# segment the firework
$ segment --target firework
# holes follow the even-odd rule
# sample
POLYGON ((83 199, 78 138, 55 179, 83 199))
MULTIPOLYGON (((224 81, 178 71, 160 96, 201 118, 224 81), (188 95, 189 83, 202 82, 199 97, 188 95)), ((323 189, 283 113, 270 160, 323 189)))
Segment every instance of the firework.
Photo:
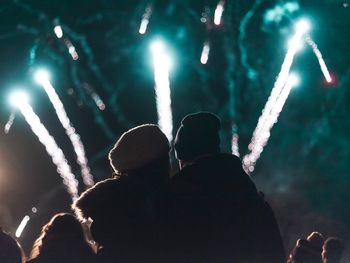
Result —
POLYGON ((139 33, 141 34, 145 34, 146 33, 149 22, 149 20, 152 14, 152 7, 150 4, 146 9, 144 14, 143 15, 139 29, 139 33))
POLYGON ((202 52, 201 55, 200 61, 202 64, 206 64, 208 60, 210 49, 210 45, 208 41, 206 41, 203 46, 202 52))
MULTIPOLYGON (((275 103, 270 112, 269 116, 265 117, 264 125, 260 127, 259 132, 254 131, 254 135, 252 141, 250 145, 250 151, 243 159, 243 163, 245 170, 249 172, 253 172, 256 161, 258 160, 262 152, 264 147, 267 143, 270 136, 270 131, 275 123, 276 123, 279 116, 288 97, 291 90, 294 86, 298 84, 298 78, 295 74, 290 74, 286 84, 277 98, 275 103)), ((262 118, 263 116, 259 117, 262 118)), ((260 118, 259 121, 260 124, 260 118)))
POLYGON ((221 0, 218 4, 215 10, 214 15, 214 23, 215 25, 219 25, 221 24, 222 14, 223 14, 225 1, 223 0, 221 0))
POLYGON ((50 81, 48 75, 45 71, 38 71, 35 76, 35 77, 39 84, 43 87, 49 98, 55 110, 59 120, 64 128, 72 144, 77 157, 77 162, 81 168, 81 172, 84 184, 88 187, 92 186, 94 184, 93 177, 87 164, 87 160, 84 147, 79 135, 76 132, 69 119, 62 103, 50 81))
POLYGON ((327 82, 330 83, 332 82, 332 79, 329 72, 324 60, 323 59, 322 55, 318 48, 316 44, 309 35, 306 38, 306 42, 310 45, 314 53, 317 58, 322 72, 327 82))
POLYGON ((39 140, 45 147, 47 152, 51 157, 53 162, 57 167, 57 171, 60 175, 63 180, 64 185, 67 187, 67 191, 71 196, 73 201, 78 198, 78 182, 75 178, 67 161, 62 150, 58 146, 54 139, 49 133, 45 127, 41 122, 39 118, 35 113, 30 105, 27 101, 26 96, 22 93, 14 93, 11 98, 11 101, 20 111, 36 136, 37 136, 39 140))
POLYGON ((158 123, 161 129, 167 137, 169 141, 172 141, 173 137, 172 133, 173 131, 171 103, 170 90, 169 74, 170 66, 170 59, 166 51, 163 43, 159 41, 155 41, 151 47, 153 56, 154 72, 155 86, 156 98, 158 117, 158 123))
POLYGON ((23 231, 30 219, 30 218, 27 214, 22 220, 15 233, 15 235, 18 239, 20 237, 23 231))

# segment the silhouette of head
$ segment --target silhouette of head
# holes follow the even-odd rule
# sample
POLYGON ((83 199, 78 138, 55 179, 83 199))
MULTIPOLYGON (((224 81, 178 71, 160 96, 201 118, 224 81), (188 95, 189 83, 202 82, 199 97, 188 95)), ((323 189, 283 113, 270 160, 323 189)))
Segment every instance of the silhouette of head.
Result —
POLYGON ((45 225, 42 228, 40 235, 35 242, 33 248, 31 252, 31 258, 35 258, 40 255, 48 256, 52 257, 60 255, 64 251, 66 252, 77 248, 81 249, 88 246, 85 242, 83 229, 79 221, 75 217, 74 215, 66 213, 60 213, 53 216, 51 220, 45 225))
POLYGON ((208 112, 199 112, 197 113, 187 115, 181 122, 181 125, 178 130, 176 136, 174 145, 177 159, 184 161, 191 161, 197 157, 202 155, 220 153, 220 141, 219 132, 221 124, 220 120, 215 114, 208 112))
POLYGON ((344 250, 344 246, 342 241, 337 238, 331 237, 324 242, 322 254, 322 258, 324 263, 340 263, 342 255, 344 250))
POLYGON ((0 226, 0 261, 3 263, 22 263, 23 259, 23 252, 18 242, 9 235, 2 231, 2 229, 0 226))
POLYGON ((169 158, 168 154, 170 149, 169 147, 169 143, 165 135, 157 125, 149 124, 145 124, 129 130, 122 135, 109 154, 110 163, 115 172, 119 175, 132 172, 149 165, 160 159, 167 159, 169 163, 169 158))

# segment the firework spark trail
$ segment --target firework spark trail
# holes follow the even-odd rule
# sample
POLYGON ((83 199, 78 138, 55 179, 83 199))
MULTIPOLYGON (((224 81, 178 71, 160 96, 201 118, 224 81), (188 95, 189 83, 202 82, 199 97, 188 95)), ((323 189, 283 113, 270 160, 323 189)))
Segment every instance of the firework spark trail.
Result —
POLYGON ((27 214, 22 220, 15 233, 15 235, 18 239, 20 237, 23 231, 30 219, 30 218, 27 214))
POLYGON ((306 29, 304 27, 298 26, 297 30, 290 43, 290 46, 288 50, 283 63, 279 74, 266 104, 259 119, 257 126, 253 134, 252 140, 248 147, 250 151, 255 144, 255 141, 264 126, 266 122, 270 117, 270 113, 275 104, 277 99, 286 83, 293 60, 295 55, 298 50, 300 41, 301 41, 306 29))
POLYGON ((208 60, 210 49, 210 45, 208 41, 206 41, 203 46, 202 52, 201 55, 200 61, 202 64, 206 64, 208 60))
POLYGON ((152 5, 148 5, 146 9, 144 14, 143 15, 139 29, 139 33, 141 34, 145 34, 147 30, 147 27, 149 23, 149 20, 152 14, 152 5))
POLYGON ((232 154, 237 156, 240 157, 239 150, 239 143, 238 145, 239 140, 239 136, 237 132, 237 127, 238 126, 234 125, 232 127, 231 145, 231 150, 232 154))
POLYGON ((158 123, 161 129, 171 143, 173 136, 172 134, 173 130, 173 123, 171 105, 170 86, 169 77, 170 63, 169 58, 165 52, 164 47, 161 43, 156 43, 152 46, 154 69, 155 88, 156 96, 156 100, 158 116, 158 123))
POLYGON ((264 126, 260 127, 259 133, 255 135, 254 141, 251 142, 251 149, 250 153, 244 156, 243 160, 243 164, 246 171, 252 172, 254 171, 254 167, 262 152, 264 147, 267 143, 269 139, 270 135, 270 131, 278 119, 279 115, 282 110, 285 103, 289 95, 291 90, 296 83, 294 75, 290 75, 286 84, 277 99, 269 115, 264 122, 264 126))
POLYGON ((224 11, 225 0, 224 2, 224 0, 220 0, 215 10, 214 15, 214 24, 216 25, 220 25, 221 23, 222 15, 224 11))
POLYGON ((57 170, 63 180, 64 184, 67 188, 68 193, 70 194, 73 201, 78 198, 78 182, 73 174, 69 165, 62 151, 58 146, 54 139, 49 133, 45 127, 41 122, 39 118, 35 113, 32 108, 28 103, 22 102, 18 107, 22 114, 34 133, 38 138, 41 143, 45 146, 47 153, 51 156, 53 163, 57 166, 57 170))
POLYGON ((46 78, 43 78, 40 82, 55 109, 56 113, 70 140, 72 144, 77 157, 77 162, 80 166, 83 180, 84 184, 88 187, 92 186, 94 184, 93 177, 88 166, 84 147, 79 135, 77 134, 68 117, 63 105, 50 81, 46 78))
POLYGON ((310 36, 307 36, 306 38, 306 42, 310 45, 314 53, 317 58, 322 72, 325 78, 328 83, 332 82, 332 79, 329 72, 324 60, 323 59, 322 55, 317 46, 315 42, 314 42, 310 36))
POLYGON ((9 119, 5 125, 4 130, 5 134, 8 134, 13 124, 15 117, 15 111, 13 111, 10 115, 9 119))

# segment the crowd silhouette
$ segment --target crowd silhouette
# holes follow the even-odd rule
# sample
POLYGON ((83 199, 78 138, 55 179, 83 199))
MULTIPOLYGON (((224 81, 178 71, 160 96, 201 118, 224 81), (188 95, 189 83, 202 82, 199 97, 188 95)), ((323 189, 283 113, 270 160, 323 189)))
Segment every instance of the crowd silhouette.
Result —
POLYGON ((157 125, 145 124, 129 130, 121 136, 109 154, 110 165, 114 172, 113 176, 96 184, 84 192, 72 206, 73 214, 65 213, 56 214, 42 229, 40 234, 34 244, 30 255, 26 258, 18 242, 0 229, 0 262, 18 263, 83 262, 93 263, 126 262, 134 263, 138 262, 233 263, 303 263, 340 263, 344 247, 342 241, 335 237, 325 238, 321 233, 313 232, 306 239, 300 238, 288 256, 285 251, 279 229, 278 223, 270 206, 249 176, 243 170, 241 160, 235 155, 220 152, 220 120, 215 114, 207 112, 199 112, 186 116, 182 121, 175 138, 173 147, 181 171, 171 176, 170 161, 169 154, 172 148, 164 134, 157 125))

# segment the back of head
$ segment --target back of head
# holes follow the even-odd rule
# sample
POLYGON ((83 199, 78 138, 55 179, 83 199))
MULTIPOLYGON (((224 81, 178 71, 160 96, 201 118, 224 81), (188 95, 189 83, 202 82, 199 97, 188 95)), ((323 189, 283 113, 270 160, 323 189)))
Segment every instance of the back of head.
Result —
POLYGON ((0 229, 0 261, 3 263, 22 263, 23 257, 23 253, 21 248, 17 241, 15 240, 9 235, 2 231, 1 227, 0 229))
POLYGON ((170 149, 169 147, 169 143, 165 135, 157 125, 149 124, 138 126, 125 132, 119 139, 109 154, 110 163, 115 172, 120 175, 126 173, 130 173, 140 171, 144 168, 150 168, 155 169, 153 164, 160 160, 165 160, 169 167, 169 158, 168 154, 170 149))
POLYGON ((55 257, 61 255, 64 250, 69 255, 69 251, 80 250, 86 249, 88 245, 85 242, 83 229, 79 221, 75 217, 74 215, 66 213, 60 213, 53 216, 51 220, 45 225, 42 227, 41 234, 35 242, 31 254, 31 258, 34 258, 38 256, 49 257, 55 257))
POLYGON ((177 132, 175 140, 175 148, 177 159, 184 161, 190 161, 202 155, 220 153, 220 141, 219 132, 221 125, 220 120, 215 114, 208 112, 197 112, 199 113, 189 114, 181 121, 181 125, 177 132))
POLYGON ((322 255, 324 263, 338 263, 342 260, 341 259, 344 249, 344 245, 342 241, 337 238, 331 237, 330 237, 324 242, 322 255))

